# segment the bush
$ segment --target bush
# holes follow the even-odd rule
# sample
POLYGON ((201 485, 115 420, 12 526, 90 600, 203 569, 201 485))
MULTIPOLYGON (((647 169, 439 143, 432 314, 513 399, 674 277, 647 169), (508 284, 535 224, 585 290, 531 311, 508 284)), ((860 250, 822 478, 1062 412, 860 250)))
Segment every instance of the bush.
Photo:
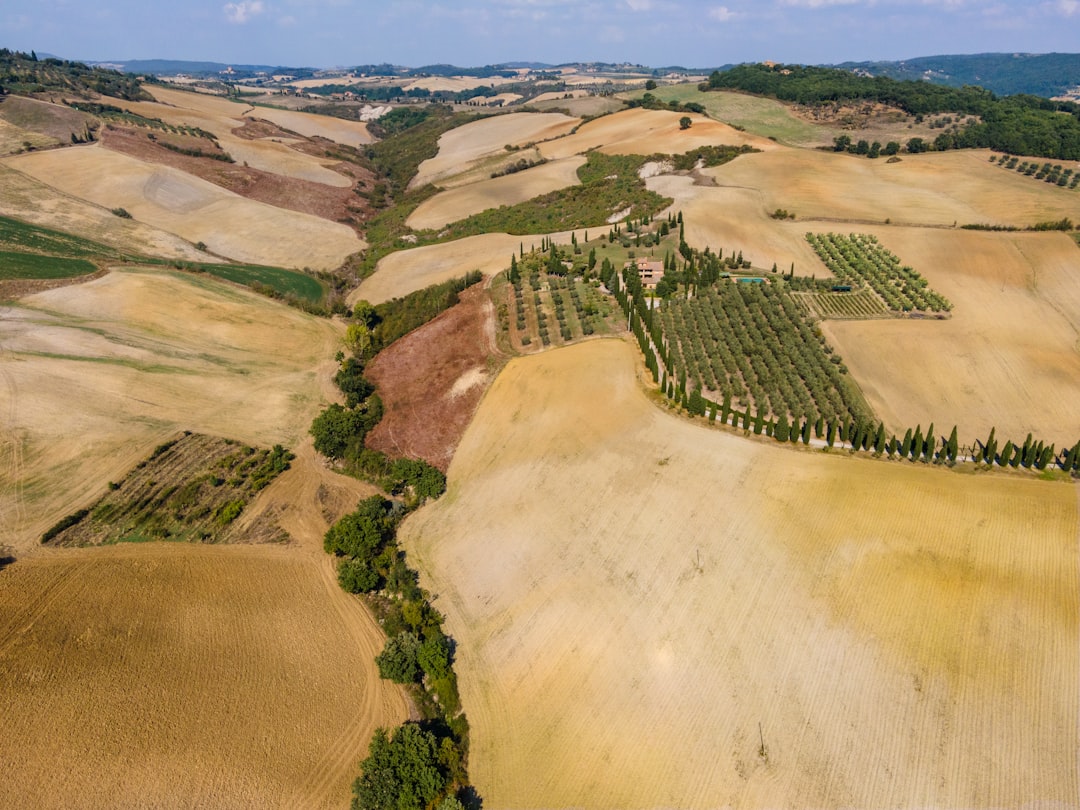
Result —
POLYGON ((421 643, 417 636, 411 632, 404 631, 388 639, 383 651, 375 658, 380 673, 380 677, 398 683, 414 683, 419 679, 420 669, 417 659, 418 654, 421 648, 421 643))
POLYGON ((349 593, 366 593, 374 590, 379 586, 380 576, 368 560, 345 559, 340 562, 338 568, 338 581, 343 590, 349 593))

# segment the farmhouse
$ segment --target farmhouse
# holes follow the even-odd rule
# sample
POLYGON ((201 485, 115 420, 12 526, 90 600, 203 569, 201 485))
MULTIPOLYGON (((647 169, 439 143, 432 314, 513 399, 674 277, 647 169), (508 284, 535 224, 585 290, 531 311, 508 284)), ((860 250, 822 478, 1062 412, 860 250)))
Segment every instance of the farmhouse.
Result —
POLYGON ((664 276, 664 267, 663 262, 657 261, 653 261, 643 258, 639 258, 626 264, 627 268, 635 266, 644 286, 649 289, 654 289, 659 282, 664 276))

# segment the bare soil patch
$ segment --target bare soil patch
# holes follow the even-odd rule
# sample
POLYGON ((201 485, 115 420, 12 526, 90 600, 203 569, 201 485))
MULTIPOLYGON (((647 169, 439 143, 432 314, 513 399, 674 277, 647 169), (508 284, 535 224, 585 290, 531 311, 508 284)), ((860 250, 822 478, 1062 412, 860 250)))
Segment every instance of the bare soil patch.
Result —
POLYGON ((81 139, 86 137, 89 128, 96 123, 96 119, 92 116, 63 105, 55 104, 20 96, 2 96, 0 100, 0 119, 14 126, 52 139, 59 144, 71 144, 72 134, 81 139))
POLYGON ((361 604, 338 588, 329 559, 318 560, 288 549, 249 546, 215 547, 157 543, 64 551, 7 566, 0 577, 0 711, 5 719, 0 759, 5 765, 0 804, 22 806, 30 796, 35 807, 179 808, 210 804, 231 807, 344 807, 351 782, 375 727, 400 723, 408 714, 400 689, 378 677, 373 659, 382 647, 383 634, 361 604))
POLYGON ((367 445, 391 455, 422 459, 445 472, 462 436, 491 380, 499 359, 493 341, 495 315, 488 292, 482 285, 474 285, 460 294, 460 302, 429 323, 407 335, 379 354, 367 368, 366 374, 376 385, 385 409, 383 418, 367 438, 367 445))
POLYGON ((470 773, 486 803, 501 807, 903 807, 996 807, 1035 803, 1072 806, 1076 798, 1080 601, 1078 496, 1073 485, 996 475, 973 476, 919 466, 782 448, 670 416, 649 402, 635 379, 636 348, 620 340, 592 342, 509 362, 486 396, 451 465, 447 496, 408 519, 401 534, 459 645, 458 672, 471 726, 470 773))

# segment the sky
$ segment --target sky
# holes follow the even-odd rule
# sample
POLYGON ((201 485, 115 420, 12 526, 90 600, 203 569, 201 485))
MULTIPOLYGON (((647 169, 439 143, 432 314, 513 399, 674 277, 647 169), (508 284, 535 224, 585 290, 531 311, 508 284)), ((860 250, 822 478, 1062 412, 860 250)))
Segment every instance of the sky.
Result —
POLYGON ((155 58, 324 68, 383 63, 412 66, 442 63, 469 66, 521 61, 555 63, 596 61, 663 66, 707 67, 764 60, 809 64, 833 64, 847 61, 892 60, 932 55, 992 52, 1080 52, 1080 0, 605 0, 460 0, 456 2, 415 2, 411 0, 186 0, 167 4, 151 0, 0 0, 0 46, 87 61, 155 58))

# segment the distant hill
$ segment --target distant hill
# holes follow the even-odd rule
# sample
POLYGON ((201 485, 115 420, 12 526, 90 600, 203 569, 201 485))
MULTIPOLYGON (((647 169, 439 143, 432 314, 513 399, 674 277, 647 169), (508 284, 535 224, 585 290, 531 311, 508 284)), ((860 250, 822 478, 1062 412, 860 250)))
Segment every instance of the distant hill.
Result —
POLYGON ((985 54, 928 56, 899 61, 848 62, 833 66, 844 69, 864 71, 875 76, 880 75, 901 80, 924 80, 949 86, 978 85, 1000 95, 1029 94, 1050 98, 1063 95, 1080 86, 1080 54, 1051 54, 983 53, 985 54))
POLYGON ((231 64, 203 61, 169 60, 163 59, 135 59, 91 63, 127 73, 157 75, 167 75, 184 74, 192 76, 216 76, 231 68, 234 74, 274 74, 287 73, 293 75, 309 74, 314 72, 314 68, 298 68, 268 65, 249 65, 231 64))

